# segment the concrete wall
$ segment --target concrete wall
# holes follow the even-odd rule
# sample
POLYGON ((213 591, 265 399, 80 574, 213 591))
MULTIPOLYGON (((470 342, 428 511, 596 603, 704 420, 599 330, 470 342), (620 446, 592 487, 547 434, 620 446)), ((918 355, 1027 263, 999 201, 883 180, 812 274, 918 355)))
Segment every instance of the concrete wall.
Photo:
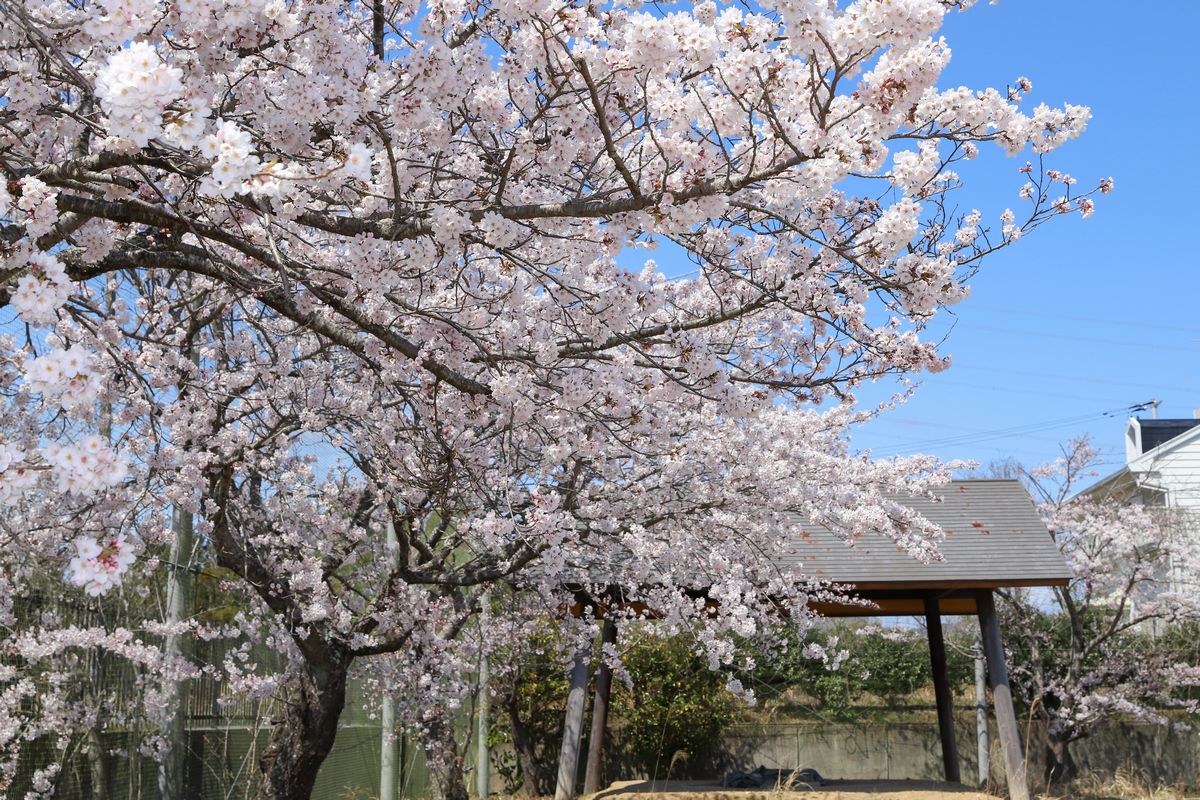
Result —
MULTIPOLYGON (((937 722, 908 723, 850 723, 788 722, 766 725, 736 725, 727 730, 712 762, 697 776, 718 779, 734 769, 748 770, 758 766, 783 769, 812 767, 828 778, 940 780, 944 776, 937 722)), ((1200 786, 1200 732, 1176 734, 1157 726, 1117 723, 1100 728, 1094 736, 1074 744, 1072 752, 1085 775, 1110 776, 1119 770, 1139 772, 1155 783, 1200 786)), ((339 800, 366 797, 378 787, 378 731, 339 732, 338 743, 322 771, 324 788, 341 787, 342 792, 315 795, 339 800), (345 789, 358 786, 361 795, 345 789)), ((955 726, 963 783, 975 785, 977 773, 974 711, 961 713, 955 726)), ((606 781, 651 778, 621 761, 619 740, 608 750, 606 781)), ((427 797, 428 778, 418 756, 410 767, 406 798, 427 797)), ((991 732, 991 786, 996 790, 1005 786, 1002 757, 994 728, 991 732)), ((1042 754, 1036 745, 1029 754, 1028 771, 1033 789, 1037 790, 1043 767, 1042 754)), ((491 783, 493 792, 504 792, 504 778, 493 769, 491 783)), ((663 754, 662 773, 666 771, 672 754, 663 754)), ((1042 741, 1035 725, 1033 732, 1035 745, 1042 741)), ((579 779, 583 777, 582 758, 579 779)))
MULTIPOLYGON (((717 777, 733 769, 750 769, 759 765, 775 768, 812 767, 828 778, 901 779, 941 779, 943 769, 937 723, 868 723, 852 724, 798 723, 739 726, 727 730, 711 777, 717 777)), ((1157 783, 1200 785, 1200 732, 1177 734, 1157 726, 1115 723, 1099 729, 1093 736, 1073 744, 1072 751, 1084 774, 1110 775, 1121 769, 1139 771, 1157 783)), ((977 773, 974 715, 962 714, 957 721, 956 732, 963 782, 974 783, 977 773)), ((1028 754, 1028 773, 1035 786, 1042 774, 1043 762, 1036 725, 1033 731, 1035 746, 1028 754)), ((1003 761, 993 729, 991 765, 993 785, 1003 786, 1003 761)))

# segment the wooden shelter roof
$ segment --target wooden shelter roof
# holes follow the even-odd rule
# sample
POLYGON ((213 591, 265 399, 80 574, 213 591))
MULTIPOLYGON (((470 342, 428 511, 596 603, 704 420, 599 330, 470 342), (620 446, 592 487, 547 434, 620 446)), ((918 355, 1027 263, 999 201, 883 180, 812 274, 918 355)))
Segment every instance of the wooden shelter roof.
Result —
POLYGON ((939 547, 944 560, 922 564, 884 537, 872 534, 855 536, 850 544, 818 525, 804 525, 804 533, 787 547, 780 563, 809 575, 854 587, 854 594, 878 603, 875 610, 835 606, 820 609, 832 615, 918 614, 925 595, 939 597, 944 613, 975 614, 975 590, 1005 587, 1066 585, 1071 575, 1026 489, 1015 479, 958 479, 933 490, 938 502, 920 496, 899 499, 941 528, 946 534, 939 547))

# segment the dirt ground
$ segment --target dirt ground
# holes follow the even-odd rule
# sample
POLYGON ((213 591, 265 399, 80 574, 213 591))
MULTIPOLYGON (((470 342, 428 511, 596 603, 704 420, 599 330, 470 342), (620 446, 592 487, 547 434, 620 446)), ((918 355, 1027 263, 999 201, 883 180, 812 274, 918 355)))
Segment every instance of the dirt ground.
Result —
POLYGON ((976 791, 961 785, 932 781, 898 780, 831 780, 821 787, 796 786, 791 790, 733 789, 722 788, 718 783, 698 781, 633 781, 617 782, 593 796, 591 800, 996 800, 993 796, 976 791))

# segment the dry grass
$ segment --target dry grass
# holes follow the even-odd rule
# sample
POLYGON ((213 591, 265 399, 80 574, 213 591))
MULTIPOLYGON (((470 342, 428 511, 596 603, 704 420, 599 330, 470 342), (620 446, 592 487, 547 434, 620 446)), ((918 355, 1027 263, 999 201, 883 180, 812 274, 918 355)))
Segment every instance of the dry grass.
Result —
POLYGON ((817 787, 799 783, 768 789, 723 789, 710 782, 692 781, 629 781, 616 783, 594 796, 594 800, 997 800, 991 796, 970 790, 965 787, 932 781, 878 780, 833 780, 823 786, 817 787))
MULTIPOLYGON (((930 781, 890 780, 834 780, 819 788, 801 784, 785 785, 770 789, 724 790, 709 781, 619 781, 594 796, 591 800, 998 800, 995 796, 977 792, 962 786, 930 781)), ((1166 786, 1153 784, 1145 773, 1125 769, 1110 778, 1089 777, 1076 782, 1062 795, 1044 794, 1038 800, 1200 800, 1200 787, 1166 786)))
POLYGON ((1065 795, 1041 795, 1046 800, 1108 800, 1192 800, 1200 797, 1200 787, 1190 787, 1153 784, 1145 773, 1133 770, 1120 770, 1110 778, 1086 777, 1074 782, 1065 795))

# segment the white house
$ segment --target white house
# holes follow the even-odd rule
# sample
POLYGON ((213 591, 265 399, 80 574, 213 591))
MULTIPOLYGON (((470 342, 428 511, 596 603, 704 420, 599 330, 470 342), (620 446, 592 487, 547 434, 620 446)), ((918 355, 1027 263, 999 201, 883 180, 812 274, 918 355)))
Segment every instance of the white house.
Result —
POLYGON ((1097 498, 1112 497, 1152 505, 1183 509, 1200 508, 1200 419, 1148 419, 1130 418, 1125 436, 1126 465, 1082 492, 1097 498))
MULTIPOLYGON (((1119 500, 1180 510, 1180 524, 1189 525, 1200 536, 1200 410, 1195 419, 1148 419, 1130 418, 1125 437, 1126 465, 1080 493, 1098 499, 1112 497, 1119 500)), ((1178 591, 1190 586, 1200 592, 1200 576, 1184 574, 1173 564, 1170 577, 1173 588, 1178 591)))

